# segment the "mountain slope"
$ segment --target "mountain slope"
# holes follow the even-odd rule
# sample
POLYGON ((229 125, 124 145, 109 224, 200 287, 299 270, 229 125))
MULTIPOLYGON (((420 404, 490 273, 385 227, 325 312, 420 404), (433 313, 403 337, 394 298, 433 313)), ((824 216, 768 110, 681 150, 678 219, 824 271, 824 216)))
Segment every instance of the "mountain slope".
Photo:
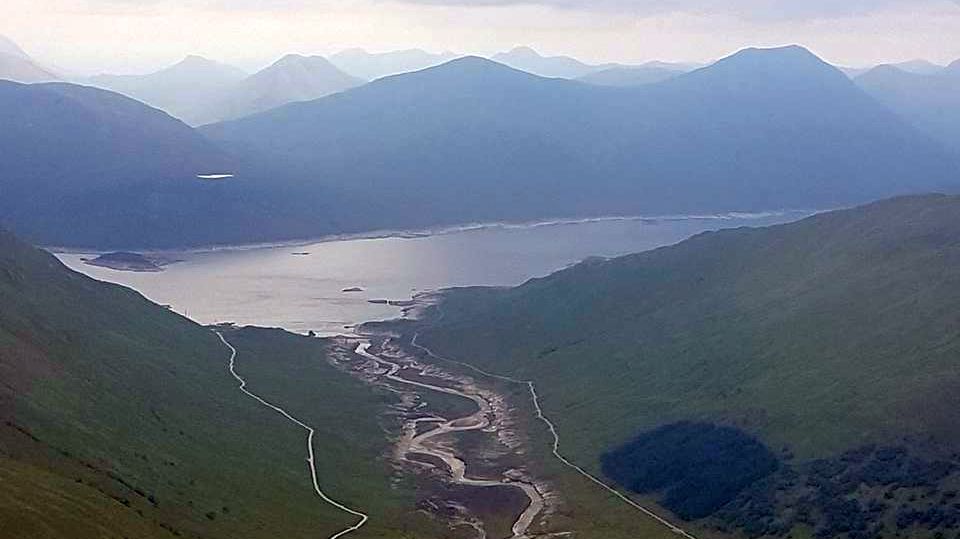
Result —
POLYGON ((263 70, 248 77, 234 86, 222 97, 221 102, 211 105, 219 111, 216 116, 220 120, 228 120, 249 115, 293 102, 313 100, 360 85, 364 82, 341 71, 323 57, 315 56, 307 57, 296 55, 288 55, 263 70))
POLYGON ((931 75, 939 72, 943 70, 945 66, 936 64, 924 59, 917 59, 893 64, 890 65, 906 72, 924 75, 931 75))
POLYGON ((361 226, 392 228, 495 219, 528 219, 574 215, 649 214, 833 206, 956 183, 957 164, 942 149, 863 93, 841 73, 801 48, 744 51, 712 66, 661 83, 637 88, 605 88, 564 80, 540 78, 481 58, 465 58, 412 74, 389 77, 339 95, 274 110, 255 117, 204 127, 203 132, 229 149, 273 166, 273 177, 307 190, 319 185, 345 192, 372 209, 354 217, 361 226))
POLYGON ((342 51, 331 56, 330 61, 340 69, 355 77, 369 81, 387 76, 416 71, 435 66, 453 59, 457 56, 449 52, 434 54, 417 49, 413 49, 380 53, 371 53, 364 50, 355 48, 342 51))
POLYGON ((28 58, 27 53, 18 45, 12 40, 4 35, 0 35, 0 54, 4 54, 24 58, 28 58))
MULTIPOLYGON (((0 231, 0 475, 4 481, 0 519, 15 536, 52 538, 149 537, 328 537, 356 520, 315 496, 305 464, 305 431, 241 393, 227 370, 229 351, 212 332, 148 301, 129 289, 98 282, 66 269, 54 257, 25 245, 0 231)), ((399 530, 423 524, 402 514, 403 504, 411 503, 406 486, 390 487, 387 470, 376 462, 387 443, 375 418, 386 402, 326 362, 324 343, 275 330, 225 330, 240 352, 236 368, 249 379, 250 387, 316 427, 317 464, 323 485, 343 501, 371 511, 372 521, 357 538, 405 537, 399 530), (344 420, 352 425, 350 434, 339 433, 344 420)), ((433 536, 429 526, 419 528, 425 538, 433 536)))
POLYGON ((5 128, 0 133, 0 192, 0 220, 32 241, 74 245, 93 245, 102 247, 180 245, 184 242, 210 240, 241 225, 232 224, 230 215, 249 216, 256 203, 245 202, 237 183, 199 181, 197 174, 231 172, 231 159, 195 131, 166 114, 118 94, 92 88, 65 84, 24 85, 6 82, 0 84, 0 117, 5 128))
POLYGON ((685 72, 674 68, 650 66, 637 66, 635 67, 615 67, 589 73, 576 79, 580 81, 595 85, 625 87, 646 85, 666 81, 685 72))
POLYGON ((496 54, 491 59, 495 61, 526 72, 545 77, 552 77, 574 79, 602 70, 621 66, 610 64, 601 66, 589 65, 569 56, 556 56, 546 57, 529 47, 517 47, 509 51, 496 54))
POLYGON ((946 68, 928 73, 909 72, 893 66, 880 66, 862 75, 856 79, 857 84, 867 92, 942 143, 960 154, 960 60, 946 68))
POLYGON ((210 108, 228 89, 247 76, 242 70, 198 56, 188 56, 179 63, 151 74, 143 75, 101 75, 91 78, 90 83, 98 87, 118 92, 163 110, 192 125, 215 121, 219 118, 211 113, 210 108))
POLYGON ((60 80, 59 76, 52 71, 41 66, 31 59, 27 53, 13 41, 0 34, 0 80, 7 80, 24 83, 48 82, 60 80))
MULTIPOLYGON (((960 197, 932 195, 893 199, 858 208, 817 215, 796 223, 763 229, 738 229, 700 235, 675 246, 607 261, 590 261, 513 289, 469 289, 448 291, 441 296, 442 318, 420 330, 420 341, 438 353, 494 372, 535 381, 546 415, 555 418, 567 456, 596 469, 601 456, 640 434, 634 447, 639 458, 678 458, 694 452, 698 427, 685 426, 690 446, 654 429, 682 421, 731 425, 758 439, 783 459, 784 476, 775 474, 723 508, 728 526, 754 525, 752 536, 792 520, 802 506, 811 512, 807 522, 824 530, 818 536, 885 537, 896 531, 926 538, 945 521, 922 520, 937 492, 948 492, 959 478, 951 457, 960 447, 957 410, 951 397, 960 385, 954 362, 960 350, 957 303, 960 299, 960 197), (878 504, 873 518, 866 515, 871 498, 878 504), (874 528, 881 519, 888 526, 882 533, 874 528), (858 520, 840 523, 840 513, 858 520)), ((644 460, 621 463, 622 453, 612 452, 612 464, 644 471, 644 460)), ((688 477, 685 488, 710 490, 699 483, 724 473, 713 469, 711 478, 688 477)), ((694 509, 682 499, 672 502, 666 503, 681 513, 694 509)), ((659 490, 670 478, 655 487, 638 478, 636 490, 659 490)), ((647 474, 672 474, 662 459, 659 470, 647 474)))
POLYGON ((30 59, 14 55, 0 53, 0 80, 6 80, 25 83, 50 82, 59 80, 61 78, 51 71, 40 66, 30 59))

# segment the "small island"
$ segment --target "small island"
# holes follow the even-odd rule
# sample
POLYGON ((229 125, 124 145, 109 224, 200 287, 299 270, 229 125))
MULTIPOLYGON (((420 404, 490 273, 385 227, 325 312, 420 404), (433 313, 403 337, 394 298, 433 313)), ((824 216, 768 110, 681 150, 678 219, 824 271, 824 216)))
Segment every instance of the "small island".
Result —
POLYGON ((398 307, 411 307, 416 305, 415 300, 399 300, 377 299, 370 299, 368 303, 380 305, 386 305, 398 307))
POLYGON ((104 254, 92 259, 83 259, 83 262, 89 265, 108 268, 120 271, 143 272, 162 272, 165 266, 178 261, 161 257, 151 256, 130 252, 113 252, 104 254))

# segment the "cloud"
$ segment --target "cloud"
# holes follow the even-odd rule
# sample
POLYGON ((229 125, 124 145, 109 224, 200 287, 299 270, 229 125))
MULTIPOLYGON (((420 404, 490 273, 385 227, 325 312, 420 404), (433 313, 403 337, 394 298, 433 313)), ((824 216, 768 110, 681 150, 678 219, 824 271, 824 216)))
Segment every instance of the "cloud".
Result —
MULTIPOLYGON (((402 0, 411 3, 441 6, 500 6, 537 5, 563 9, 587 11, 611 11, 628 13, 640 16, 660 15, 670 13, 684 13, 710 15, 730 15, 745 19, 788 20, 810 20, 843 18, 867 15, 893 8, 906 9, 920 8, 938 4, 951 5, 945 0, 727 0, 402 0)), ((959 7, 960 0, 950 0, 959 7)))
POLYGON ((893 9, 916 12, 932 8, 952 8, 960 6, 960 0, 79 0, 91 7, 110 9, 132 9, 173 5, 184 7, 240 12, 246 11, 275 12, 310 10, 339 10, 365 4, 401 4, 469 9, 476 8, 534 6, 570 11, 626 14, 643 17, 670 14, 685 14, 731 16, 746 20, 785 21, 806 21, 857 17, 893 9))

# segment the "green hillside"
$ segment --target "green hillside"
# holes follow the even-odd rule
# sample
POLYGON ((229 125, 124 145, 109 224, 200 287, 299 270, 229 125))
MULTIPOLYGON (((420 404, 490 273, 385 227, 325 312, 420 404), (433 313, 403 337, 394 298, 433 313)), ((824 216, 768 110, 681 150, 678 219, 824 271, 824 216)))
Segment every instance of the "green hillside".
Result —
MULTIPOLYGON (((444 314, 420 339, 441 353, 500 373, 536 381, 546 411, 558 425, 566 454, 598 471, 601 457, 640 435, 634 449, 641 450, 657 436, 676 440, 651 429, 684 421, 728 425, 757 437, 787 464, 781 469, 804 476, 819 504, 813 504, 814 516, 787 521, 819 527, 823 536, 841 532, 879 534, 871 525, 906 531, 919 521, 926 529, 953 530, 960 515, 943 499, 951 513, 932 527, 908 511, 932 510, 920 502, 895 504, 902 497, 918 499, 912 488, 924 488, 920 500, 955 487, 954 453, 960 448, 960 410, 955 399, 960 381, 960 197, 933 195, 893 199, 854 209, 821 214, 796 223, 763 229, 741 229, 702 234, 675 246, 607 261, 590 261, 513 289, 460 289, 444 294, 440 311, 444 314), (865 524, 837 524, 831 503, 855 500, 865 512, 872 495, 887 508, 865 524), (877 462, 896 462, 897 469, 879 475, 877 462), (837 465, 836 472, 823 472, 826 465, 837 465)), ((782 493, 794 492, 798 500, 765 500, 779 508, 766 519, 785 518, 779 511, 802 498, 803 481, 775 476, 782 493)))
MULTIPOLYGON (((329 536, 357 520, 314 496, 306 464, 306 432, 239 392, 226 369, 229 351, 212 332, 147 301, 129 289, 101 283, 66 269, 53 257, 0 232, 0 483, 0 536, 42 538, 160 537, 257 538, 329 536)), ((421 530, 421 537, 435 537, 431 526, 410 510, 414 503, 410 487, 391 484, 385 462, 380 457, 388 444, 377 418, 390 397, 378 395, 326 363, 324 342, 277 331, 245 329, 231 331, 227 336, 238 349, 238 370, 249 378, 251 389, 283 406, 317 428, 315 447, 322 486, 341 502, 371 514, 371 523, 353 538, 404 537, 403 529, 421 530)))

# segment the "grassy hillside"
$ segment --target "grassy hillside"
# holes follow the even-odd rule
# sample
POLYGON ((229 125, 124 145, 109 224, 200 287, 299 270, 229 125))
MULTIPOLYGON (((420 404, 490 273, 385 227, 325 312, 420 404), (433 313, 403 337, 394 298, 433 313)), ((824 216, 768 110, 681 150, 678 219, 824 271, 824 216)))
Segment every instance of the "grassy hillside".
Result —
MULTIPOLYGON (((443 318, 420 339, 440 351, 488 369, 536 381, 548 414, 556 418, 567 454, 597 470, 600 456, 641 433, 674 422, 689 420, 732 425, 758 437, 786 461, 794 454, 798 466, 820 459, 835 459, 852 449, 906 445, 917 458, 950 460, 960 444, 958 409, 950 398, 960 387, 956 362, 960 349, 960 197, 922 196, 893 199, 859 208, 817 215, 800 222, 763 229, 738 229, 700 235, 675 246, 612 260, 588 262, 513 289, 469 289, 449 291, 442 300, 443 318)), ((846 464, 872 459, 870 450, 845 460, 846 464)), ((912 476, 898 468, 898 481, 912 476)))
MULTIPOLYGON (((0 519, 5 533, 17 537, 325 537, 357 520, 314 496, 307 469, 304 431, 240 393, 225 367, 230 353, 210 331, 149 302, 129 289, 101 283, 66 269, 53 256, 26 246, 4 233, 0 235, 0 473, 4 486, 0 499, 0 519)), ((371 525, 355 537, 398 537, 397 529, 419 529, 426 538, 434 533, 410 511, 413 497, 405 485, 392 486, 379 458, 387 443, 377 418, 387 398, 373 393, 326 363, 323 342, 276 331, 246 329, 233 331, 227 338, 236 339, 238 370, 249 378, 251 387, 317 427, 316 446, 322 485, 342 502, 371 513, 371 525)))

